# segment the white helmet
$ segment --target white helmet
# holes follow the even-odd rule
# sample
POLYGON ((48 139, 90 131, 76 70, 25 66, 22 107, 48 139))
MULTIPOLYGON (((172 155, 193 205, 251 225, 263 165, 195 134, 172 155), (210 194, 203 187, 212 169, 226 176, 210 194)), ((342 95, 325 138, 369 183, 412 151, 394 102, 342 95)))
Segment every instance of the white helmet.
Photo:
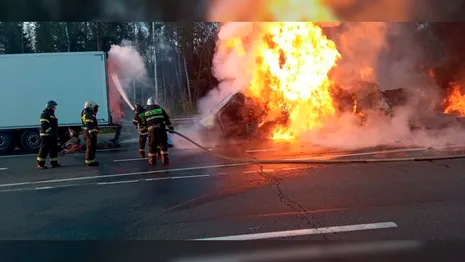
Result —
POLYGON ((84 105, 84 108, 92 108, 96 106, 99 106, 93 101, 86 101, 84 105))
POLYGON ((149 97, 147 101, 147 105, 150 106, 151 105, 155 105, 155 99, 154 101, 153 97, 149 97))

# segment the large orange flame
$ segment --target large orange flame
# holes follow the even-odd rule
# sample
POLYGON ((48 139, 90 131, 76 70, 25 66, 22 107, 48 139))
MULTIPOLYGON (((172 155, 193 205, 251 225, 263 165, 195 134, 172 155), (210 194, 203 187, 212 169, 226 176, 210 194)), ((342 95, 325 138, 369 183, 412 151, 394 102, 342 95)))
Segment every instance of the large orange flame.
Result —
POLYGON ((465 116, 465 95, 462 94, 461 90, 459 85, 454 85, 456 86, 453 86, 450 93, 444 101, 445 109, 444 108, 444 113, 450 114, 454 114, 460 116, 465 116))
POLYGON ((320 27, 313 23, 296 22, 284 23, 264 23, 264 35, 257 44, 256 63, 251 84, 244 92, 248 95, 257 98, 266 103, 271 112, 285 112, 289 114, 289 122, 287 126, 277 126, 273 132, 273 138, 291 141, 298 135, 306 131, 321 127, 327 117, 335 116, 336 110, 330 92, 332 83, 328 77, 328 73, 335 65, 337 60, 341 57, 334 42, 327 38, 320 27))

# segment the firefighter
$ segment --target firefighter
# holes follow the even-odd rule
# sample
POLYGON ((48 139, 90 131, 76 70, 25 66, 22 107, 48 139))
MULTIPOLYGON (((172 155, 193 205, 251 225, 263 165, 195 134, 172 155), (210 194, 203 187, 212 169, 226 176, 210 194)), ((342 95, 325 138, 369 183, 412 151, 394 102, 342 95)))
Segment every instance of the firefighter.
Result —
POLYGON ((89 166, 98 166, 99 162, 95 160, 96 154, 97 145, 97 141, 99 130, 96 115, 98 111, 99 106, 95 102, 91 101, 86 101, 83 110, 81 113, 81 117, 86 145, 85 163, 89 166))
POLYGON ((144 119, 148 128, 149 149, 148 160, 150 165, 155 165, 157 152, 159 152, 161 160, 163 165, 169 164, 168 145, 168 138, 166 130, 167 125, 170 131, 175 131, 169 117, 165 110, 155 103, 154 99, 151 96, 147 101, 147 108, 144 114, 144 119))
POLYGON ((138 103, 137 103, 134 108, 134 114, 133 123, 137 128, 139 134, 138 137, 138 147, 140 158, 145 158, 146 156, 145 151, 145 147, 147 140, 147 126, 144 120, 144 116, 145 108, 138 103))
POLYGON ((37 159, 37 169, 47 169, 45 162, 47 155, 50 155, 50 161, 52 168, 60 167, 61 166, 58 162, 57 158, 59 149, 58 148, 58 121, 55 116, 55 112, 57 104, 55 101, 48 101, 44 110, 41 115, 40 120, 40 131, 41 143, 37 159))

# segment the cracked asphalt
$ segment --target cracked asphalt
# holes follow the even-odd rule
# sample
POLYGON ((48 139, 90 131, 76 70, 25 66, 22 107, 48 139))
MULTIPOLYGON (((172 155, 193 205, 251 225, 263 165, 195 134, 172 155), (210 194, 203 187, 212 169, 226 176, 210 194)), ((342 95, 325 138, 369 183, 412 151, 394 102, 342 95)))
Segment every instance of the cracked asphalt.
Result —
MULTIPOLYGON (((129 143, 117 150, 98 151, 98 158, 102 165, 96 168, 83 166, 83 153, 70 154, 60 158, 63 168, 40 171, 34 169, 35 155, 0 156, 0 204, 4 210, 0 215, 0 238, 4 240, 125 240, 129 239, 152 240, 179 240, 224 237, 287 239, 334 240, 462 239, 465 226, 465 159, 417 162, 323 165, 253 165, 224 161, 196 148, 171 148, 172 162, 169 167, 147 165, 146 160, 138 159, 134 143, 129 143)), ((306 158, 314 156, 345 159, 407 157, 463 154, 465 147, 443 148, 439 150, 423 149, 366 149, 355 152, 341 152, 261 144, 257 145, 236 145, 214 150, 231 156, 257 158, 306 158)))

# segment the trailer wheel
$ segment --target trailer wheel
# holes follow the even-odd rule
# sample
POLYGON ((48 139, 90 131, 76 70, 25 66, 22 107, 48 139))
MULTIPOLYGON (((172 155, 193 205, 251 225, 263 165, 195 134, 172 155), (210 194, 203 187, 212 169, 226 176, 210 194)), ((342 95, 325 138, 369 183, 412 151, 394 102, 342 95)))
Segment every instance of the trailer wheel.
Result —
POLYGON ((21 148, 26 151, 30 153, 35 153, 39 151, 41 140, 39 131, 37 130, 31 129, 33 130, 26 130, 22 132, 20 142, 21 148))
POLYGON ((14 137, 12 133, 8 132, 0 132, 0 154, 6 154, 11 152, 15 148, 14 137))

